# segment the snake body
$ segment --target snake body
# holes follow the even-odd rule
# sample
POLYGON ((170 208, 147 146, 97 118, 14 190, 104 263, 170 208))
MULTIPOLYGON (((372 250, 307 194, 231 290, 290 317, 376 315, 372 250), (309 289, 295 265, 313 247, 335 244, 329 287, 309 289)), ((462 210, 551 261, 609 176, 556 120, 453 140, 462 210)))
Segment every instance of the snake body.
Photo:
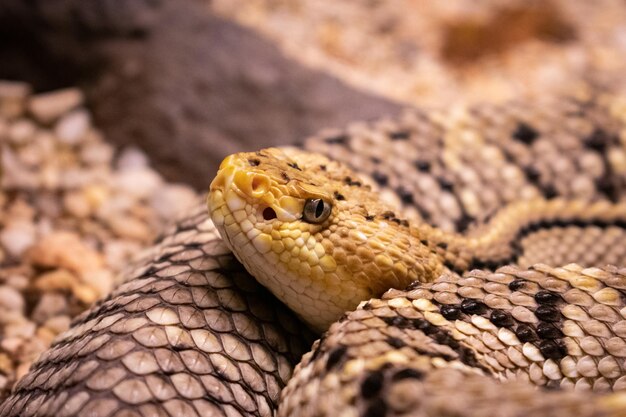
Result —
POLYGON ((400 119, 353 125, 344 131, 325 132, 304 142, 308 152, 290 149, 235 155, 225 160, 209 194, 210 211, 225 240, 226 247, 202 207, 179 222, 127 276, 127 282, 81 317, 32 368, 0 408, 0 416, 88 415, 92 416, 271 415, 286 383, 278 415, 414 416, 626 415, 626 363, 626 269, 626 208, 623 201, 626 187, 625 104, 617 97, 602 96, 444 111, 410 111, 400 119), (290 380, 292 367, 311 336, 290 313, 265 294, 233 258, 229 247, 244 266, 316 331, 323 331, 347 309, 358 308, 334 323, 303 360, 290 380), (538 390, 527 382, 554 390, 538 390), (575 393, 592 387, 595 393, 575 393))

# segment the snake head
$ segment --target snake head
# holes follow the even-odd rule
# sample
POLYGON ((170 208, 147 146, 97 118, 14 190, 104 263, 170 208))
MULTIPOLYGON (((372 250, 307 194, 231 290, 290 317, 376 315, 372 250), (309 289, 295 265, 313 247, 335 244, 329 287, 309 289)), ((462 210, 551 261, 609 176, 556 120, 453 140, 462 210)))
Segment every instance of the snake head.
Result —
POLYGON ((210 187, 208 198, 209 212, 222 237, 238 259, 255 278, 298 314, 315 330, 323 331, 346 311, 354 308, 360 301, 379 295, 389 287, 403 287, 415 278, 412 270, 406 267, 410 254, 411 239, 406 230, 402 234, 398 225, 384 217, 391 207, 381 202, 376 192, 345 165, 330 161, 324 156, 288 148, 284 149, 267 149, 257 152, 234 154, 224 159, 210 187), (382 213, 379 217, 371 213, 382 213))

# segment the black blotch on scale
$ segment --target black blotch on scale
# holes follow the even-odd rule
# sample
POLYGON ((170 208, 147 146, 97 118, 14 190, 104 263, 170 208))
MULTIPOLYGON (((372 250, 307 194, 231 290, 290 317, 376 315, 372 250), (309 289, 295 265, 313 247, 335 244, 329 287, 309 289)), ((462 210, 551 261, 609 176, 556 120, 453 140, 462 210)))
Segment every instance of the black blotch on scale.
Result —
POLYGON ((345 144, 349 138, 349 136, 344 134, 333 136, 332 136, 325 139, 325 142, 329 144, 345 144))
POLYGON ((523 343, 530 342, 537 340, 537 336, 532 328, 528 325, 524 324, 520 324, 515 330, 516 337, 523 343))
POLYGON ((365 398, 371 398, 375 396, 379 393, 383 386, 384 376, 382 372, 378 370, 369 373, 364 379, 361 384, 361 395, 365 398))
POLYGON ((302 170, 298 165, 296 162, 288 162, 287 165, 299 171, 303 171, 302 170))
POLYGON ((490 316, 489 320, 495 325, 501 327, 511 327, 514 323, 512 316, 508 313, 504 311, 500 310, 493 310, 490 316))
POLYGON ((350 186, 354 186, 361 187, 362 185, 362 183, 361 182, 357 180, 353 180, 350 176, 344 178, 344 183, 345 183, 350 186))
POLYGON ((449 305, 446 305, 442 306, 440 311, 441 311, 442 316, 448 320, 455 320, 459 318, 461 313, 459 308, 457 306, 449 305))
POLYGON ((461 309, 464 313, 469 314, 482 314, 486 308, 485 304, 480 301, 472 299, 466 299, 461 302, 461 309))
POLYGON ((559 320, 561 315, 557 308, 547 305, 541 305, 535 310, 534 314, 542 321, 554 322, 559 320))
POLYGON ((401 349, 402 347, 406 346, 406 343, 402 340, 398 338, 390 336, 386 340, 389 345, 397 349, 401 349))
POLYGON ((404 204, 413 204, 414 202, 413 193, 403 187, 400 187, 397 189, 397 193, 401 200, 404 204))
POLYGON ((381 186, 386 186, 388 183, 388 176, 385 174, 378 171, 374 171, 372 174, 372 178, 381 186))
POLYGON ((526 144, 532 144, 539 136, 539 132, 527 123, 523 122, 519 122, 516 128, 512 134, 512 137, 517 140, 526 144))
POLYGON ((248 159, 248 161, 251 166, 257 166, 261 163, 259 159, 253 158, 248 159))
POLYGON ((420 171, 423 172, 427 172, 430 170, 431 166, 430 162, 429 161, 421 160, 417 160, 414 162, 414 166, 420 171))
POLYGON ((561 359, 567 355, 567 350, 563 343, 559 341, 549 340, 544 340, 540 342, 538 347, 543 356, 547 359, 557 360, 561 359))
POLYGON ((584 141, 586 147, 600 153, 604 152, 609 144, 612 140, 611 136, 604 130, 602 128, 596 127, 593 131, 584 141))
POLYGON ((344 359, 347 352, 347 347, 342 345, 332 349, 329 354, 326 365, 326 370, 330 370, 340 363, 344 359))
POLYGON ((362 417, 385 417, 387 410, 387 405, 384 400, 380 398, 377 398, 371 402, 367 407, 362 417))
POLYGON ((542 339, 554 339, 561 338, 564 336, 561 330, 552 324, 544 322, 541 322, 537 327, 536 334, 542 339))
POLYGON ((538 304, 554 304, 561 299, 559 295, 549 291, 545 290, 541 290, 536 293, 534 297, 538 304))
POLYGON ((389 135, 389 137, 393 140, 406 140, 410 138, 410 133, 406 131, 397 131, 395 132, 391 132, 389 135))
POLYGON ((391 378, 394 382, 406 379, 415 379, 420 380, 424 378, 424 373, 418 370, 411 368, 406 368, 396 372, 391 378))
POLYGON ((335 190, 334 195, 335 199, 339 201, 343 201, 345 200, 345 196, 342 194, 336 191, 335 190))

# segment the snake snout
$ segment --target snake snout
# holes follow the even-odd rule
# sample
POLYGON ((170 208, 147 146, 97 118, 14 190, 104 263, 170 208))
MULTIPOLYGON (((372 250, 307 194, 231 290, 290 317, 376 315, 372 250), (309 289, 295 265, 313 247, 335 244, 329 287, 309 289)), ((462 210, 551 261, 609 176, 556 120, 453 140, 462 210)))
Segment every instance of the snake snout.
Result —
POLYGON ((233 183, 237 188, 240 191, 245 195, 251 198, 256 199, 262 198, 270 190, 271 184, 270 180, 266 175, 258 173, 240 170, 236 172, 233 179, 233 183))

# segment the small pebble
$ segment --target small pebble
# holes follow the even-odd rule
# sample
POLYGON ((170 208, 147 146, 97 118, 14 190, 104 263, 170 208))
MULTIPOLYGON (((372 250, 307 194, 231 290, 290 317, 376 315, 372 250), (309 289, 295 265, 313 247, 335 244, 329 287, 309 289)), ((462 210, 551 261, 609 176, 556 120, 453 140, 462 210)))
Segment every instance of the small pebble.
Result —
POLYGON ((75 111, 64 116, 59 120, 55 128, 55 133, 61 142, 68 145, 77 145, 86 134, 90 124, 90 118, 87 112, 83 110, 78 111, 75 111))
POLYGON ((36 235, 36 230, 33 223, 22 221, 14 221, 5 226, 0 232, 0 242, 11 257, 19 257, 35 243, 36 235))
POLYGON ((0 310, 5 309, 5 310, 23 312, 25 305, 24 299, 19 291, 9 286, 0 286, 0 310))
POLYGON ((75 88, 71 88, 47 93, 39 94, 31 97, 28 103, 28 109, 38 121, 44 124, 48 124, 54 121, 69 111, 83 104, 84 97, 81 91, 75 88))

